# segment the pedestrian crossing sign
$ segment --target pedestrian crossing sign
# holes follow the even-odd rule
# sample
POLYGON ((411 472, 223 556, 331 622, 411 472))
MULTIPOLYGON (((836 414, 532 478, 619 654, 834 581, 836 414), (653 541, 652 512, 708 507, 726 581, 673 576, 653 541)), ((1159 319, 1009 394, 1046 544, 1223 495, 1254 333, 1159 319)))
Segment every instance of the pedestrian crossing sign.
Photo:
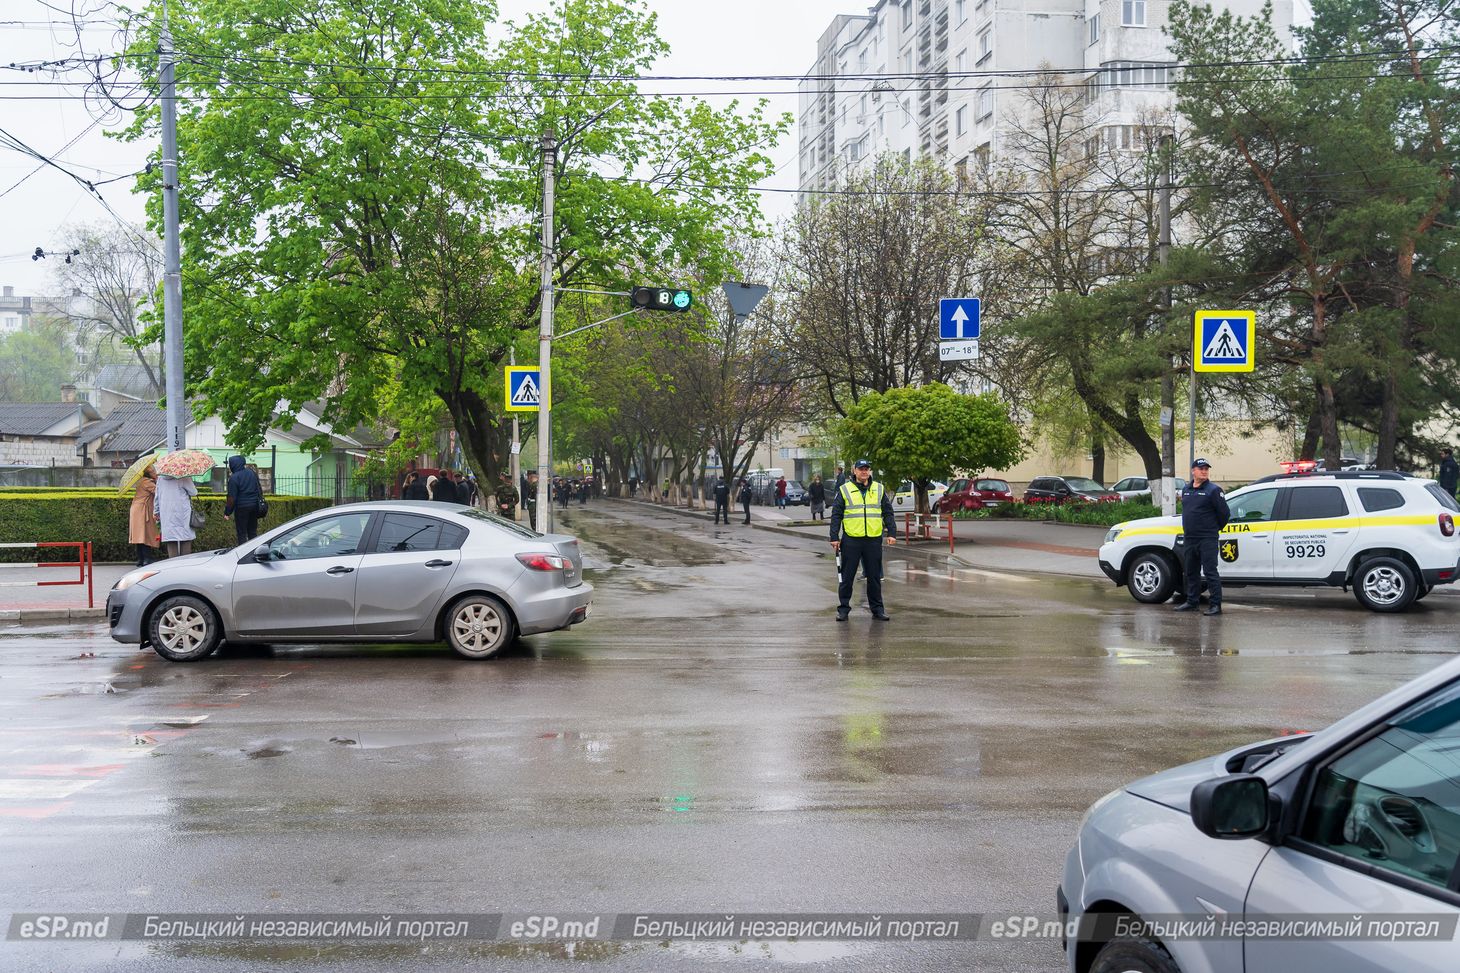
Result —
POLYGON ((542 391, 540 369, 536 366, 507 366, 505 370, 505 388, 506 398, 505 409, 510 412, 532 412, 539 411, 545 397, 542 391))
POLYGON ((1255 367, 1255 311, 1197 311, 1195 315, 1193 369, 1198 372, 1252 372, 1255 367))

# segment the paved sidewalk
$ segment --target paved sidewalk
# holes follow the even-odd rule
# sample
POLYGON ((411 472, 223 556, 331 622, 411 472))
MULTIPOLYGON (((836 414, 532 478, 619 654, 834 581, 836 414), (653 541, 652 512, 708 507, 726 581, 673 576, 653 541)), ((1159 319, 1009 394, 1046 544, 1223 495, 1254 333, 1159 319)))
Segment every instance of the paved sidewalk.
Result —
MULTIPOLYGON (((88 620, 103 619, 107 593, 119 578, 135 567, 130 564, 96 564, 94 568, 92 609, 87 607, 87 589, 85 585, 63 585, 0 587, 0 624, 88 620)), ((74 581, 78 573, 77 568, 35 568, 0 565, 0 582, 74 581)))

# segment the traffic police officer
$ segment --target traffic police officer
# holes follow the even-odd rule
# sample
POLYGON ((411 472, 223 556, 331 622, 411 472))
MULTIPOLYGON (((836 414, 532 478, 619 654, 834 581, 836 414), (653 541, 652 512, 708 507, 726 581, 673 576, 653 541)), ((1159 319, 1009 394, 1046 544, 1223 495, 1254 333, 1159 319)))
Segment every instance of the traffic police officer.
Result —
POLYGON ((845 621, 849 615, 851 595, 859 564, 866 578, 868 603, 875 620, 888 621, 882 598, 882 543, 895 544, 895 519, 891 498, 880 484, 871 479, 871 463, 863 458, 855 463, 853 479, 844 483, 836 493, 830 520, 830 533, 832 549, 842 555, 837 621, 845 621))
POLYGON ((1186 601, 1175 607, 1175 611, 1191 611, 1198 608, 1203 579, 1207 585, 1210 601, 1206 615, 1221 615, 1222 590, 1218 567, 1218 540, 1220 531, 1230 520, 1230 510, 1221 488, 1209 480, 1210 463, 1205 458, 1197 458, 1193 463, 1190 482, 1181 492, 1186 601))

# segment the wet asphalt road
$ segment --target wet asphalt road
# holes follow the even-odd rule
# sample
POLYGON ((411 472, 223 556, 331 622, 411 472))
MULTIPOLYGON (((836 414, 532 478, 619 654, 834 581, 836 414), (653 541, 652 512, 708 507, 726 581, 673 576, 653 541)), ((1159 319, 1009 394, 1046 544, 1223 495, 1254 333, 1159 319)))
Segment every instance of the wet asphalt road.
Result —
MULTIPOLYGON (((1450 656, 1460 599, 1438 593, 1404 616, 1370 615, 1341 593, 1232 593, 1224 618, 1195 618, 1137 604, 1107 583, 953 570, 889 552, 886 626, 859 612, 845 626, 833 623, 834 579, 825 544, 623 504, 569 510, 561 526, 583 537, 597 594, 591 620, 569 632, 531 638, 498 661, 468 664, 441 647, 305 646, 226 651, 198 665, 175 665, 109 640, 101 626, 0 631, 0 912, 58 911, 119 913, 860 912, 1051 913, 1062 861, 1085 807, 1102 793, 1140 775, 1251 740, 1324 724, 1450 656)), ((306 946, 0 943, 3 970, 560 969, 591 958, 598 969, 1059 970, 1058 945, 1039 941, 924 945, 854 943, 306 946)))

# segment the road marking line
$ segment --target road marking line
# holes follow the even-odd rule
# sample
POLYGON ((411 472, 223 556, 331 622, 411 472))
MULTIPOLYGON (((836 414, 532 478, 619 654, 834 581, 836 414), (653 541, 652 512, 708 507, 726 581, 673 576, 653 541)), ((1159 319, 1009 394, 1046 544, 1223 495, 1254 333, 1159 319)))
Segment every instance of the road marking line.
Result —
POLYGON ((43 779, 10 779, 0 779, 0 800, 62 799, 96 783, 95 779, 86 780, 70 779, 59 780, 43 779))

